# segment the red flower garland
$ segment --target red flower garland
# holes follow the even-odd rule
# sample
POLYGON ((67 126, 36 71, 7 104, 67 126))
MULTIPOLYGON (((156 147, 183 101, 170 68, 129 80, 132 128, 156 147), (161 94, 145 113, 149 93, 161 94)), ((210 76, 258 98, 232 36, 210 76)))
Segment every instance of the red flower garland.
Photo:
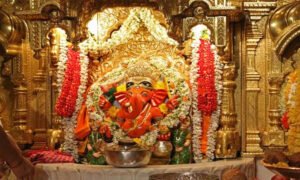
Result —
POLYGON ((68 57, 66 69, 65 74, 65 76, 62 87, 61 92, 58 99, 56 103, 55 109, 58 115, 65 117, 71 117, 73 113, 75 110, 76 102, 78 94, 78 90, 81 82, 80 81, 80 69, 81 71, 80 63, 80 59, 79 52, 77 52, 69 48, 67 57, 68 57))
POLYGON ((199 59, 198 64, 199 68, 198 72, 199 76, 197 80, 198 82, 198 108, 200 111, 206 115, 211 115, 213 111, 215 111, 217 107, 217 93, 215 85, 215 71, 214 58, 214 54, 211 49, 211 43, 207 40, 200 39, 200 44, 198 52, 199 54, 199 59))

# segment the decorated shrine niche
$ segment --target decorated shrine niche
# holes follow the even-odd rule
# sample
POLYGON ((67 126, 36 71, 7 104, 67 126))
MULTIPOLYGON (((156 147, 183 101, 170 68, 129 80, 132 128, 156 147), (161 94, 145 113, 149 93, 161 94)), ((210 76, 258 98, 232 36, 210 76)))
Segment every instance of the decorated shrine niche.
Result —
MULTIPOLYGON (((300 1, 284 0, 244 0, 75 0, 17 0, 13 1, 2 0, 0 7, 0 123, 12 136, 23 150, 30 150, 32 159, 48 153, 51 162, 76 162, 76 168, 79 164, 112 165, 116 167, 140 167, 149 164, 193 164, 189 167, 215 166, 209 162, 233 159, 244 166, 246 158, 265 157, 260 163, 276 172, 286 170, 297 173, 297 169, 300 149, 299 130, 299 51, 299 15, 300 1), (124 157, 124 153, 132 154, 124 157)), ((291 178, 291 174, 283 174, 291 178)), ((250 169, 254 172, 254 165, 250 169)))
POLYGON ((179 43, 168 35, 166 21, 163 13, 148 7, 115 7, 106 9, 95 14, 88 23, 88 38, 79 44, 67 46, 66 40, 61 38, 58 67, 58 85, 60 92, 55 107, 57 114, 63 117, 65 138, 63 149, 78 158, 78 154, 92 164, 105 164, 105 146, 127 142, 134 143, 137 147, 152 150, 152 163, 174 164, 189 163, 195 160, 199 161, 203 158, 212 160, 215 158, 216 134, 221 114, 222 78, 223 64, 220 60, 216 47, 211 40, 211 30, 204 24, 195 24, 190 30, 187 41, 183 50, 178 49, 179 43), (85 141, 79 152, 76 152, 76 141, 85 141))
POLYGON ((146 151, 151 153, 150 164, 178 164, 197 163, 226 158, 236 158, 242 150, 240 141, 247 133, 241 131, 244 122, 238 119, 242 111, 236 112, 235 97, 241 95, 241 90, 235 95, 237 62, 241 56, 233 54, 241 43, 234 40, 242 37, 241 32, 234 34, 237 22, 241 21, 244 16, 240 6, 235 6, 231 4, 208 1, 198 1, 180 2, 179 6, 169 4, 165 1, 145 1, 141 2, 129 1, 84 1, 72 4, 50 1, 30 10, 20 10, 15 14, 28 22, 28 32, 24 42, 22 56, 11 55, 25 59, 21 61, 13 60, 12 67, 19 67, 18 62, 24 62, 21 69, 17 71, 16 79, 22 82, 17 85, 14 103, 25 115, 16 116, 16 128, 11 133, 20 137, 25 133, 32 135, 25 141, 20 142, 34 149, 48 148, 54 151, 58 146, 61 151, 71 154, 75 162, 101 165, 109 163, 106 152, 122 148, 146 151), (26 84, 24 79, 33 79, 33 82, 26 84), (30 95, 23 97, 27 89, 30 95), (31 68, 36 69, 36 73, 31 73, 31 68), (28 57, 33 57, 35 61, 31 61, 28 57))

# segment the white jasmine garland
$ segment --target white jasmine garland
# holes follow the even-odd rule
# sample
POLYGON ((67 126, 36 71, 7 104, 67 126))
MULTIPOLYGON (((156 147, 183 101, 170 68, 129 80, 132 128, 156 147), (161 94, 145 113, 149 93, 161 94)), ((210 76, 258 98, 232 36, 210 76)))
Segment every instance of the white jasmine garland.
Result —
POLYGON ((199 76, 198 72, 199 68, 198 66, 199 56, 198 50, 201 42, 200 43, 200 38, 196 39, 193 39, 191 46, 192 46, 192 52, 190 72, 190 83, 192 87, 192 114, 191 116, 193 124, 193 130, 192 143, 194 154, 194 159, 196 163, 200 162, 202 158, 202 154, 200 149, 201 145, 200 141, 202 132, 201 124, 202 120, 202 116, 200 111, 198 109, 198 87, 197 83, 196 83, 199 76))
MULTIPOLYGON (((60 39, 59 46, 59 55, 57 65, 57 87, 59 94, 61 91, 62 84, 64 80, 65 70, 66 70, 67 54, 68 49, 67 46, 66 34, 64 34, 65 36, 62 35, 60 39)), ((60 32, 63 33, 64 31, 60 32)))
MULTIPOLYGON (((166 125, 170 128, 172 128, 176 127, 179 123, 179 117, 185 118, 188 115, 191 104, 191 96, 189 87, 185 80, 179 72, 172 68, 168 68, 168 69, 161 70, 163 78, 164 77, 168 77, 169 81, 173 82, 176 88, 177 92, 176 91, 172 92, 171 93, 172 96, 178 95, 179 97, 178 98, 179 106, 170 113, 165 116, 160 122, 161 125, 166 125), (183 99, 185 96, 187 99, 185 102, 183 99)), ((157 68, 158 66, 160 64, 157 64, 157 68)))
POLYGON ((142 143, 144 143, 141 145, 150 147, 153 146, 156 142, 156 140, 158 136, 158 130, 154 130, 149 132, 148 132, 144 134, 144 135, 140 137, 142 143))
POLYGON ((215 86, 217 93, 217 107, 216 111, 214 111, 212 115, 211 120, 210 128, 209 128, 207 136, 208 136, 208 141, 207 154, 206 154, 209 159, 214 159, 214 155, 216 143, 216 132, 219 125, 219 121, 221 114, 221 109, 223 88, 222 76, 223 70, 223 65, 220 61, 220 59, 216 51, 216 47, 213 45, 212 44, 212 49, 214 54, 215 72, 215 86))
POLYGON ((113 135, 113 142, 114 144, 118 144, 118 142, 126 136, 125 132, 123 131, 121 130, 123 129, 117 129, 111 128, 113 135))
POLYGON ((137 32, 141 24, 140 25, 141 20, 139 19, 137 10, 138 9, 134 8, 130 11, 130 13, 128 17, 124 22, 119 30, 114 33, 113 33, 112 37, 102 44, 100 44, 100 49, 101 47, 101 46, 105 48, 109 47, 113 47, 127 42, 132 36, 135 32, 137 32))
POLYGON ((178 42, 170 38, 168 35, 166 28, 163 27, 155 18, 153 14, 150 9, 146 8, 142 8, 139 12, 140 17, 149 31, 153 37, 159 41, 168 43, 168 44, 177 46, 178 44, 178 42))

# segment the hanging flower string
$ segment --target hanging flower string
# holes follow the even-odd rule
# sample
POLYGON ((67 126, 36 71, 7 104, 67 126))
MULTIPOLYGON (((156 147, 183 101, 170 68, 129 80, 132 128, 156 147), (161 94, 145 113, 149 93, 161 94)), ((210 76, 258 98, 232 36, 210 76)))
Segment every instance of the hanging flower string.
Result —
POLYGON ((58 99, 56 103, 55 109, 58 115, 65 117, 71 117, 73 113, 75 110, 76 101, 77 97, 77 93, 80 85, 80 70, 79 53, 70 49, 69 48, 67 57, 68 57, 66 69, 65 73, 65 77, 63 82, 61 91, 58 99))
POLYGON ((199 52, 199 56, 198 67, 199 67, 198 72, 199 76, 197 80, 198 82, 198 109, 204 113, 204 115, 211 115, 214 110, 215 112, 217 105, 217 94, 215 86, 215 81, 214 77, 215 77, 214 56, 213 52, 211 50, 211 45, 209 41, 208 40, 200 39, 200 44, 198 54, 199 52))
POLYGON ((192 140, 193 144, 194 158, 195 162, 200 162, 202 158, 202 154, 200 150, 200 140, 202 132, 201 125, 200 127, 201 121, 201 111, 199 111, 198 106, 198 94, 197 92, 198 86, 196 82, 199 76, 198 71, 198 65, 199 55, 198 50, 199 52, 200 43, 199 39, 194 39, 191 44, 192 48, 192 60, 190 73, 190 77, 192 96, 192 112, 193 132, 192 140))
POLYGON ((217 128, 220 115, 220 111, 222 87, 221 79, 223 66, 220 62, 215 50, 215 46, 210 43, 210 32, 205 25, 198 25, 193 28, 192 56, 191 73, 190 71, 193 99, 192 108, 193 130, 193 139, 194 155, 195 161, 198 162, 202 159, 202 154, 204 154, 210 159, 214 159, 215 133, 217 128))
POLYGON ((198 67, 199 67, 198 72, 199 76, 197 80, 198 88, 198 108, 202 113, 202 125, 201 152, 205 154, 206 154, 207 150, 208 142, 208 132, 210 125, 212 112, 216 111, 217 103, 217 94, 215 86, 215 82, 214 55, 211 50, 211 45, 209 41, 209 40, 200 39, 200 44, 198 54, 199 52, 199 56, 198 67))
POLYGON ((215 76, 214 75, 215 82, 215 86, 217 94, 217 100, 216 98, 217 105, 215 111, 212 112, 210 126, 207 133, 208 140, 207 145, 207 149, 206 154, 208 158, 213 159, 214 157, 215 148, 216 142, 216 132, 219 125, 219 120, 221 116, 222 92, 223 94, 223 83, 222 79, 223 73, 223 63, 221 62, 216 50, 216 46, 212 44, 211 49, 214 55, 214 66, 215 72, 214 70, 215 76))
POLYGON ((67 52, 68 52, 66 36, 65 31, 61 31, 61 35, 59 43, 59 56, 57 64, 57 87, 60 94, 62 84, 64 80, 66 67, 67 56, 67 52))
POLYGON ((87 56, 86 47, 87 47, 86 42, 84 42, 79 45, 80 49, 79 55, 80 65, 80 84, 77 93, 77 97, 76 102, 75 109, 71 117, 72 118, 65 118, 64 122, 65 136, 65 141, 63 145, 63 151, 71 153, 76 161, 78 160, 77 146, 77 142, 75 137, 74 128, 77 124, 77 120, 78 114, 83 102, 84 102, 83 95, 85 93, 87 85, 88 77, 88 66, 89 60, 87 56))
POLYGON ((61 54, 58 63, 58 84, 62 83, 58 86, 59 94, 55 108, 57 114, 63 117, 62 121, 64 129, 64 138, 65 140, 62 146, 64 152, 71 153, 75 160, 79 159, 78 158, 77 147, 77 142, 74 135, 74 127, 76 127, 78 113, 83 101, 83 95, 86 89, 88 74, 88 65, 89 61, 87 55, 86 49, 87 46, 85 42, 80 44, 80 52, 75 51, 71 49, 72 48, 67 49, 67 42, 60 43, 60 49, 65 50, 59 53, 66 53, 63 55, 61 54))

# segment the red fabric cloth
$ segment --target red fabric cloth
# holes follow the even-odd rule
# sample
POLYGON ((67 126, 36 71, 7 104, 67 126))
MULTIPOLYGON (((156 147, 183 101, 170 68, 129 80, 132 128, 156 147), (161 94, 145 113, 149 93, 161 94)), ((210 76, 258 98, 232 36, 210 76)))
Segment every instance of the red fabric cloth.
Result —
POLYGON ((35 164, 40 163, 74 163, 74 159, 70 154, 64 153, 58 151, 42 150, 31 150, 27 152, 26 151, 25 156, 29 158, 31 162, 35 164))

